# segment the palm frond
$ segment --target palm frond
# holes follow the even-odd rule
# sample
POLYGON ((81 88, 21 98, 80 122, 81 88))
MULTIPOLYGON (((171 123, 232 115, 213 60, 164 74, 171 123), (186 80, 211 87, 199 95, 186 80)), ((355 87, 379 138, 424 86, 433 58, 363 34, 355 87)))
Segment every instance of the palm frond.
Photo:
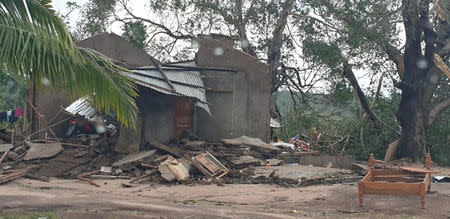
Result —
POLYGON ((43 1, 44 5, 34 0, 0 0, 0 63, 4 65, 9 69, 27 77, 34 74, 37 85, 44 78, 48 79, 53 87, 57 89, 67 89, 75 97, 93 95, 93 102, 96 108, 105 112, 115 111, 119 120, 127 127, 133 127, 138 111, 134 100, 137 95, 135 83, 122 74, 127 70, 113 64, 111 60, 104 56, 91 50, 78 48, 65 28, 63 21, 56 15, 49 5, 49 1, 43 1))

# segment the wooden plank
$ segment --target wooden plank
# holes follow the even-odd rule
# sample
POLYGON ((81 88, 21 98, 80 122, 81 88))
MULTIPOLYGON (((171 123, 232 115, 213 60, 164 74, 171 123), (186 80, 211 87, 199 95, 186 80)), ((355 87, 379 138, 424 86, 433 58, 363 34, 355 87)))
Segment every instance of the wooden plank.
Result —
POLYGON ((377 182, 393 182, 391 183, 397 182, 401 182, 416 183, 423 182, 423 178, 409 177, 400 177, 382 176, 376 176, 374 181, 377 182))
POLYGON ((420 191, 421 187, 419 183, 400 183, 378 182, 373 182, 371 183, 367 183, 363 184, 364 188, 364 194, 369 194, 390 195, 421 195, 420 191))
POLYGON ((399 169, 374 169, 373 172, 374 170, 374 174, 375 176, 384 175, 404 175, 407 173, 403 170, 399 169))
POLYGON ((199 155, 195 157, 199 162, 209 170, 212 174, 213 174, 220 170, 219 169, 215 164, 210 161, 203 155, 199 155))
POLYGON ((6 150, 0 158, 0 164, 4 161, 7 156, 9 152, 9 150, 7 150, 7 152, 6 150))
POLYGON ((208 171, 210 170, 208 170, 202 166, 202 164, 197 161, 197 160, 190 157, 186 155, 185 154, 185 158, 190 161, 191 161, 192 164, 204 174, 211 177, 213 176, 215 176, 208 171))
POLYGON ((155 148, 169 153, 178 157, 182 157, 183 151, 179 149, 171 147, 168 146, 156 141, 153 141, 149 143, 155 148))
POLYGON ((369 171, 366 175, 361 181, 362 182, 369 182, 373 180, 370 180, 374 177, 372 176, 373 174, 373 170, 369 170, 369 171))
POLYGON ((32 169, 30 168, 26 168, 19 170, 10 174, 2 176, 0 176, 0 184, 4 184, 5 183, 16 179, 24 176, 28 174, 28 172, 32 169))
POLYGON ((434 170, 421 168, 405 167, 401 167, 399 168, 408 172, 419 173, 438 173, 441 171, 437 170, 434 170))

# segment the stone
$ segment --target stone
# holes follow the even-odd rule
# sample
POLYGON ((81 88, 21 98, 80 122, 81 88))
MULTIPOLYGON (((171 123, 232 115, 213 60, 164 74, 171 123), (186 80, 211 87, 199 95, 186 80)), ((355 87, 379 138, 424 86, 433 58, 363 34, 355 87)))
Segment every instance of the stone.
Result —
POLYGON ((30 160, 53 157, 59 153, 63 150, 63 148, 61 144, 56 142, 54 143, 35 143, 27 142, 27 143, 30 147, 28 151, 24 157, 24 160, 30 160))

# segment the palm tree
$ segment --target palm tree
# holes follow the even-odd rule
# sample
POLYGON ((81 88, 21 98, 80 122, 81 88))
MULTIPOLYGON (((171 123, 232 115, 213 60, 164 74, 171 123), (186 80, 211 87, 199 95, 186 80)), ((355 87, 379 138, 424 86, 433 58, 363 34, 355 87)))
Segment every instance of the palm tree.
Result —
POLYGON ((0 0, 0 65, 28 79, 33 78, 32 83, 42 86, 40 82, 44 79, 50 81, 51 87, 57 90, 62 89, 68 90, 73 97, 78 97, 88 95, 92 96, 92 104, 98 109, 105 112, 114 111, 117 115, 118 120, 128 127, 134 127, 134 122, 138 112, 134 99, 137 95, 136 86, 132 80, 124 76, 123 72, 127 70, 115 65, 110 59, 92 50, 79 48, 74 43, 63 22, 56 14, 52 8, 50 0, 0 0))

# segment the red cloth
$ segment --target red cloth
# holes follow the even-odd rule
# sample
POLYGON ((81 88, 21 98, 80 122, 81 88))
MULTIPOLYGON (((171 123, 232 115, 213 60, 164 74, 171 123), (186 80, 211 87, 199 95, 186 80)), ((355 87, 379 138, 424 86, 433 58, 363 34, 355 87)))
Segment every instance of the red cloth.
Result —
POLYGON ((18 108, 20 109, 16 109, 14 115, 16 118, 19 117, 23 116, 24 115, 24 111, 23 108, 18 108))

